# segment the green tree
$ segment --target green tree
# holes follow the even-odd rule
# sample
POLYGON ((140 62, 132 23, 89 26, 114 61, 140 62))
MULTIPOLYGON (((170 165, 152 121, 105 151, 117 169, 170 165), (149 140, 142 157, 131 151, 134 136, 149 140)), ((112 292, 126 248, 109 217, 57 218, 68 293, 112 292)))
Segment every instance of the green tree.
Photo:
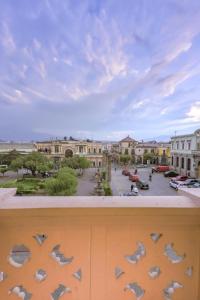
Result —
POLYGON ((147 161, 150 161, 150 163, 154 163, 153 162, 155 159, 155 155, 152 153, 144 153, 143 159, 144 163, 147 163, 147 161))
POLYGON ((53 168, 53 163, 43 154, 39 152, 32 152, 24 157, 24 168, 28 169, 32 174, 34 177, 38 171, 39 174, 50 170, 53 168))
POLYGON ((14 171, 18 173, 18 172, 22 167, 23 169, 24 164, 24 160, 23 157, 19 157, 17 158, 11 162, 11 163, 9 168, 14 171))
POLYGON ((67 196, 74 195, 76 191, 77 183, 77 179, 74 170, 71 169, 67 167, 63 168, 61 168, 58 172, 55 178, 51 178, 46 180, 45 188, 49 195, 60 195, 64 196, 65 195, 67 196))
POLYGON ((4 177, 5 174, 8 170, 8 168, 6 167, 0 167, 0 172, 4 177))
POLYGON ((66 158, 62 161, 61 165, 63 166, 61 167, 68 167, 74 169, 80 169, 82 170, 90 167, 90 163, 91 164, 89 160, 84 157, 81 157, 77 155, 74 155, 76 156, 66 158))
POLYGON ((1 164, 3 164, 10 165, 12 161, 20 157, 21 156, 22 156, 18 151, 14 150, 13 150, 8 153, 1 155, 0 160, 1 160, 1 164))
POLYGON ((131 156, 129 155, 123 154, 125 155, 120 155, 120 162, 124 165, 128 164, 131 160, 131 156))

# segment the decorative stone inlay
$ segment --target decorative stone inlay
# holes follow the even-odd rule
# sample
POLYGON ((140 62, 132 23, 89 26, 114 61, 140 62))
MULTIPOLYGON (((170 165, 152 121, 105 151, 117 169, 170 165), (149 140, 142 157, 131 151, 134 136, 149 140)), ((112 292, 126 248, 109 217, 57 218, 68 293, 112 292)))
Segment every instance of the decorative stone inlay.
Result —
POLYGON ((130 283, 125 286, 124 290, 127 291, 125 290, 130 290, 135 295, 137 300, 139 300, 144 296, 145 292, 145 290, 144 290, 135 282, 131 283, 130 283))
POLYGON ((151 268, 150 269, 148 273, 151 278, 154 279, 158 277, 159 277, 159 276, 161 273, 161 271, 159 267, 157 266, 155 266, 151 268))
POLYGON ((173 248, 174 244, 173 246, 173 243, 169 244, 168 243, 165 247, 165 249, 164 253, 168 258, 171 262, 175 264, 175 263, 179 263, 185 258, 185 254, 181 255, 178 255, 176 251, 173 248))
POLYGON ((47 238, 47 235, 43 234, 36 234, 36 235, 32 237, 36 240, 39 245, 42 245, 47 238))
POLYGON ((167 300, 172 300, 172 298, 171 298, 174 293, 176 289, 181 288, 183 288, 183 285, 175 281, 172 281, 163 291, 164 295, 164 299, 167 300))
POLYGON ((45 280, 47 276, 46 270, 45 272, 43 269, 40 269, 36 271, 35 275, 35 279, 40 282, 45 280))
POLYGON ((61 265, 66 265, 71 263, 74 258, 72 255, 72 257, 68 257, 68 258, 64 256, 64 254, 60 252, 60 245, 56 245, 52 250, 51 255, 51 257, 55 260, 61 265))
POLYGON ((0 272, 0 282, 4 281, 7 277, 7 274, 5 272, 1 271, 0 272))
POLYGON ((17 295, 20 298, 24 300, 30 300, 32 298, 32 294, 27 291, 23 286, 24 285, 19 285, 17 286, 16 286, 12 288, 9 290, 9 294, 13 293, 17 295))
POLYGON ((188 277, 192 277, 193 273, 193 267, 191 266, 192 267, 188 267, 185 272, 185 273, 188 277))
POLYGON ((119 267, 116 267, 115 270, 115 276, 117 280, 119 277, 120 277, 124 274, 126 273, 119 267))
POLYGON ((160 240, 159 239, 164 235, 161 233, 151 233, 150 235, 153 242, 156 243, 160 240))
POLYGON ((9 263, 13 266, 18 268, 23 266, 30 258, 31 254, 29 249, 26 246, 22 245, 17 245, 13 247, 8 258, 9 263))
POLYGON ((73 272, 73 276, 80 281, 81 281, 82 277, 82 271, 83 270, 79 269, 74 273, 73 272))
POLYGON ((138 242, 137 244, 137 248, 135 252, 131 255, 126 255, 125 258, 128 262, 133 264, 137 263, 140 259, 146 255, 146 250, 144 245, 142 244, 144 243, 138 242))
POLYGON ((65 286, 66 285, 60 284, 59 284, 58 288, 55 289, 53 293, 51 293, 51 300, 57 300, 63 295, 66 293, 70 293, 71 291, 71 289, 70 288, 65 286))

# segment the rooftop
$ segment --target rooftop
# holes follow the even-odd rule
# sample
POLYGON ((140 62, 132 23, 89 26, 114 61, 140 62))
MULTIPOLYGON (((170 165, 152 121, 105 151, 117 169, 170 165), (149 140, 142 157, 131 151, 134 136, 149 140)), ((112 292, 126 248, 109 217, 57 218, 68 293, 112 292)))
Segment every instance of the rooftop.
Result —
POLYGON ((127 137, 119 141, 122 142, 133 142, 137 141, 133 139, 128 135, 127 137))

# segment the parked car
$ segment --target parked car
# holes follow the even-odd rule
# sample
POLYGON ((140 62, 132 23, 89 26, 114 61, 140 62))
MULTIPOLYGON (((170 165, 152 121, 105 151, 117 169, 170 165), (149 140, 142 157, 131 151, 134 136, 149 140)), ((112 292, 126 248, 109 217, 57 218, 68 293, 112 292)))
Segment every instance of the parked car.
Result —
POLYGON ((129 180, 133 182, 135 182, 139 181, 139 176, 137 175, 130 174, 129 176, 129 180))
POLYGON ((128 170, 123 170, 122 173, 123 175, 128 176, 131 174, 128 170))
POLYGON ((159 165, 157 166, 152 168, 152 171, 157 172, 165 172, 170 170, 171 169, 170 166, 166 165, 159 165))
POLYGON ((174 177, 178 176, 178 173, 174 170, 170 170, 164 173, 165 178, 166 177, 174 177))
POLYGON ((132 191, 126 192, 121 195, 123 196, 138 196, 138 188, 136 187, 134 187, 132 191))
POLYGON ((146 182, 140 180, 136 182, 137 187, 144 190, 148 190, 149 188, 149 184, 146 182))
POLYGON ((198 187, 199 183, 200 185, 200 180, 196 179, 188 179, 184 182, 184 186, 189 187, 198 187))
POLYGON ((181 187, 184 186, 184 182, 182 181, 169 180, 171 181, 169 183, 170 187, 171 187, 175 189, 176 190, 177 190, 181 187))
POLYGON ((171 180, 178 181, 186 181, 188 178, 188 176, 184 176, 178 175, 180 176, 177 176, 171 179, 171 180))

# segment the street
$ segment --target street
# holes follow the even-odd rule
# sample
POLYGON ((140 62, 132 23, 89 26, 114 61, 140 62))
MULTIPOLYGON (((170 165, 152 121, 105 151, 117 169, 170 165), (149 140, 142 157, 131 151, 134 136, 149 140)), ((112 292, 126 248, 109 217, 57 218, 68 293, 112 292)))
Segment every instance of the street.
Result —
MULTIPOLYGON (((165 178, 163 174, 164 173, 156 173, 152 174, 152 180, 150 183, 149 178, 149 174, 151 174, 151 168, 138 168, 138 172, 137 175, 139 175, 140 179, 145 181, 149 183, 149 190, 139 190, 139 195, 167 196, 172 195, 177 195, 177 191, 169 187, 169 178, 165 178)), ((122 170, 123 169, 119 168, 115 171, 113 168, 112 171, 111 187, 113 192, 113 196, 116 196, 126 192, 130 191, 132 182, 129 180, 128 176, 126 176, 122 175, 122 170)), ((134 173, 134 169, 129 169, 129 170, 132 174, 134 173)))

